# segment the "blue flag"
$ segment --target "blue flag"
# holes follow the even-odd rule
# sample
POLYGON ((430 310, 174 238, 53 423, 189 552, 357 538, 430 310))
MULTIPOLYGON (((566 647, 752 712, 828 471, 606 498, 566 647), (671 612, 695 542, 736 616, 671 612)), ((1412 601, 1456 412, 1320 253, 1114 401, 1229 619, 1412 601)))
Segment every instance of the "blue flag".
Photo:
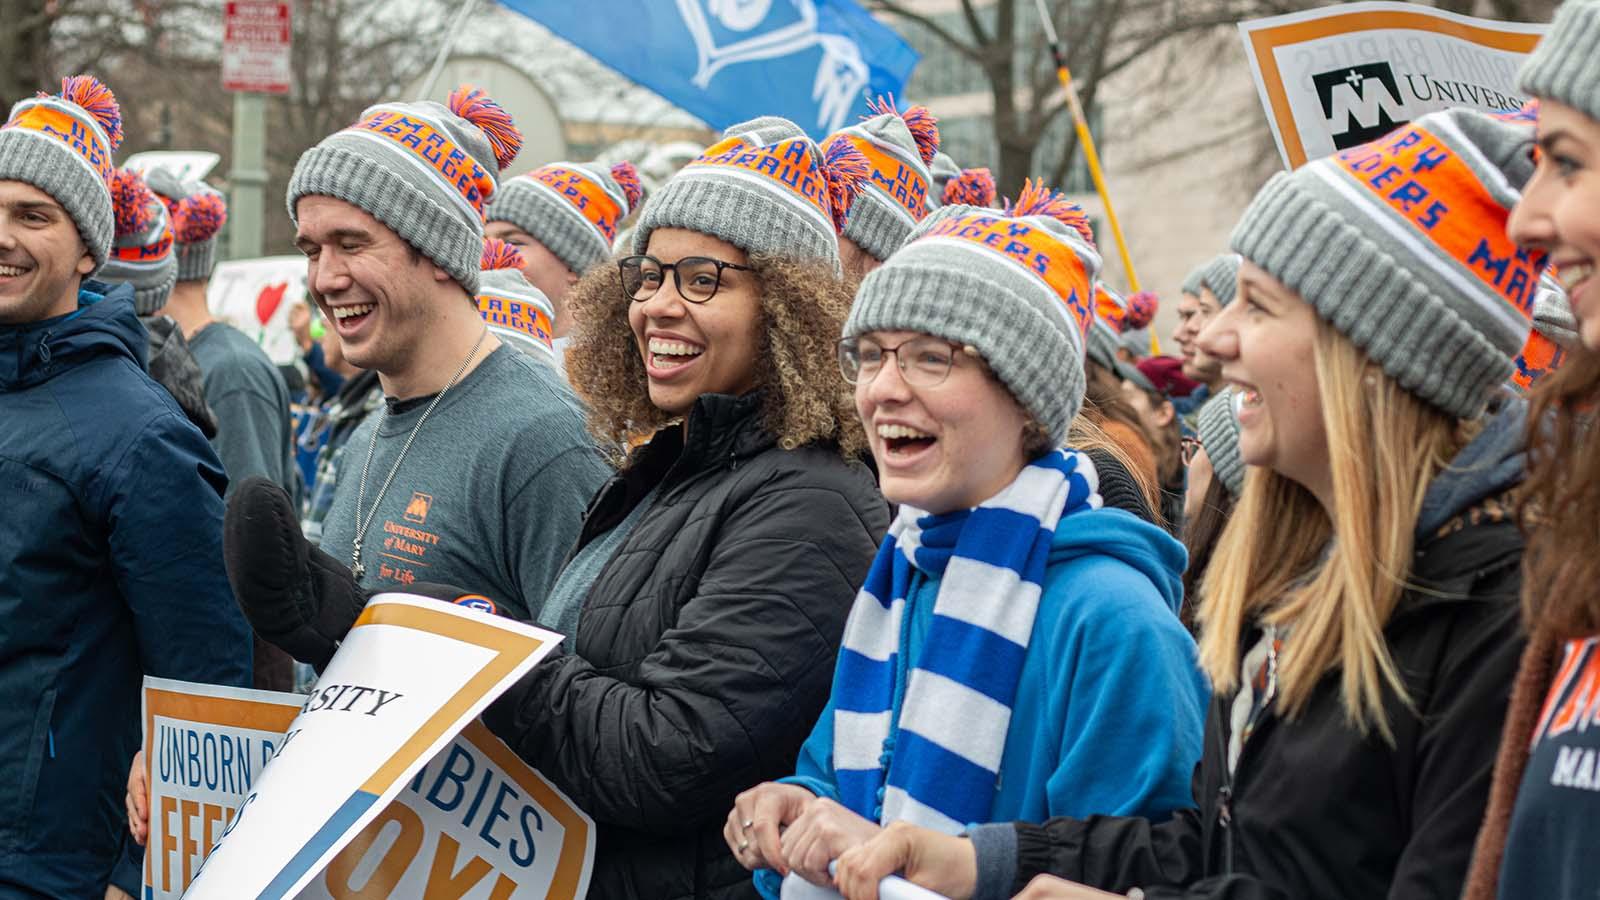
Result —
POLYGON ((589 4, 566 0, 501 0, 503 5, 533 19, 617 71, 719 129, 761 115, 778 115, 790 119, 819 139, 867 114, 867 100, 879 95, 900 95, 919 56, 905 41, 852 0, 603 0, 589 4))

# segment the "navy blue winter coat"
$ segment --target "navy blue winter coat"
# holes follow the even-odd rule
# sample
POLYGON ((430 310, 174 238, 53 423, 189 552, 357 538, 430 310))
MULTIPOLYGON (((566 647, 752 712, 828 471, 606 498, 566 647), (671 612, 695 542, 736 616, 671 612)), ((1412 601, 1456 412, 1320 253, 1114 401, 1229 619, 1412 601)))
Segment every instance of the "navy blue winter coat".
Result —
POLYGON ((250 632, 229 588, 222 556, 223 472, 212 448, 167 392, 144 373, 147 335, 134 313, 131 288, 85 284, 76 313, 26 325, 0 325, 0 897, 100 898, 123 845, 125 779, 138 742, 142 674, 247 687, 251 681, 250 632))

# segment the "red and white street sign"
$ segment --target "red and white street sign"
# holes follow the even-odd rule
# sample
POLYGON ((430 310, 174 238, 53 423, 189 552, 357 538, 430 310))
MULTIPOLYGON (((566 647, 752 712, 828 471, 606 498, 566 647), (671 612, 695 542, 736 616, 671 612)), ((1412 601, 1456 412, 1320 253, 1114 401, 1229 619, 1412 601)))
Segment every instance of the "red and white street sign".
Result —
POLYGON ((271 0, 231 0, 225 3, 224 35, 222 53, 222 77, 224 90, 243 92, 286 93, 290 90, 291 74, 290 57, 292 33, 290 3, 271 0))

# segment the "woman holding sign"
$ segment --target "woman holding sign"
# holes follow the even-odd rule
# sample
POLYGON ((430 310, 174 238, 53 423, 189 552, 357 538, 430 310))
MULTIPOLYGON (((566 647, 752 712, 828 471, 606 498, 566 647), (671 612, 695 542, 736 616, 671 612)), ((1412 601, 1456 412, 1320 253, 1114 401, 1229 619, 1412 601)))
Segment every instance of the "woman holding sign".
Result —
POLYGON ((728 845, 769 897, 777 897, 778 875, 790 873, 830 886, 829 863, 893 822, 909 822, 956 834, 972 823, 1099 813, 1164 817, 1188 803, 1188 784, 1200 747, 1207 688, 1196 666, 1194 642, 1179 621, 1183 548, 1160 527, 1103 502, 1099 467, 1083 447, 1061 451, 1085 396, 1085 332, 1099 259, 1081 209, 1031 182, 1009 213, 954 204, 940 209, 860 288, 840 345, 840 361, 878 465, 882 490, 900 511, 851 611, 828 705, 801 752, 795 775, 740 794, 723 831, 728 845))
POLYGON ((1529 314, 1541 259, 1520 254, 1503 232, 1508 213, 1530 171, 1527 124, 1459 110, 1428 115, 1380 140, 1275 177, 1257 196, 1232 237, 1242 256, 1238 297, 1201 333, 1200 343, 1241 396, 1239 456, 1253 468, 1205 576, 1199 614, 1201 663, 1215 690, 1190 807, 1167 821, 1111 816, 980 826, 962 838, 906 827, 892 829, 838 861, 839 879, 850 900, 875 897, 878 877, 895 871, 952 897, 1084 897, 1140 889, 1146 898, 1458 898, 1487 796, 1494 748, 1484 737, 1500 729, 1520 640, 1516 604, 1523 550, 1511 493, 1522 480, 1522 407, 1484 416, 1530 330, 1529 314))
POLYGON ((1600 560, 1596 556, 1596 522, 1600 522, 1600 443, 1593 415, 1600 401, 1600 283, 1594 276, 1600 257, 1600 1, 1565 3, 1548 34, 1519 75, 1522 89, 1539 100, 1536 169, 1510 222, 1510 235, 1525 247, 1547 254, 1571 301, 1581 341, 1564 365, 1540 384, 1533 403, 1528 504, 1532 517, 1524 608, 1530 640, 1517 675, 1487 815, 1466 896, 1472 900, 1505 897, 1578 898, 1595 894, 1594 848, 1600 840, 1600 781, 1590 763, 1600 745, 1594 698, 1600 679, 1600 560))

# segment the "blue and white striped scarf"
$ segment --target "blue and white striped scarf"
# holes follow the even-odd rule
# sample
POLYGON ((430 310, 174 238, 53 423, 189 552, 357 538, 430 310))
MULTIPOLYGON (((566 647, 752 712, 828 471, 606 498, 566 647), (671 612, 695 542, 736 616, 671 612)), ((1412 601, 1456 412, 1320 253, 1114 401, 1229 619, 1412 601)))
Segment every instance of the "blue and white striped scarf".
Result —
POLYGON ((1087 455, 1070 450, 1053 452, 1024 467, 1012 484, 976 508, 934 516, 903 505, 876 557, 846 625, 834 689, 834 768, 841 801, 854 812, 885 825, 899 820, 953 834, 989 816, 1019 678, 1041 596, 1041 587, 1055 530, 1064 517, 1101 506, 1096 469, 1087 455), (905 672, 903 625, 907 592, 914 569, 941 579, 928 633, 916 668, 905 672))

